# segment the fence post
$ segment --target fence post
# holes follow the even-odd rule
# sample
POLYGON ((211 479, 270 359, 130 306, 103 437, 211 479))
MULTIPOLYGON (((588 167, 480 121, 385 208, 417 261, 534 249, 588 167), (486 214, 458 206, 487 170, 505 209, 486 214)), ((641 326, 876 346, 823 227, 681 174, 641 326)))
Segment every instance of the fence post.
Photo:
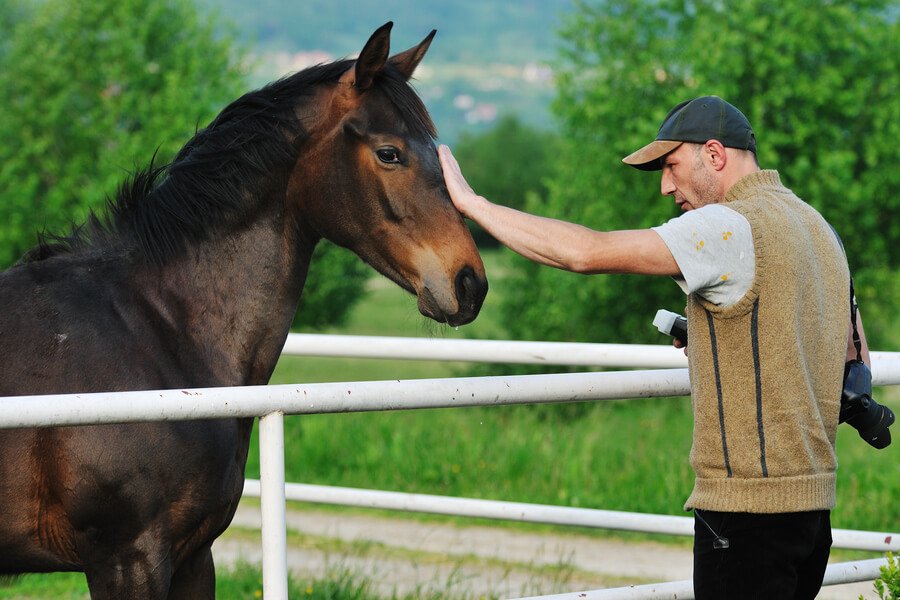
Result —
POLYGON ((287 562, 284 448, 284 412, 277 411, 261 417, 259 422, 261 508, 262 525, 261 529, 263 553, 263 594, 266 600, 288 600, 287 579, 288 575, 287 562))

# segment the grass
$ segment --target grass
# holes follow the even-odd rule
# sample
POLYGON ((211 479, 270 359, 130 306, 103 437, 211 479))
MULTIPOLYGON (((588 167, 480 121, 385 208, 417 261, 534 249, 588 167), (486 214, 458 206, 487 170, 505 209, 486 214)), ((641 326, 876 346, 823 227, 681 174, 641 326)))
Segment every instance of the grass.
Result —
MULTIPOLYGON (((0 600, 89 600, 88 589, 84 575, 80 573, 55 573, 51 574, 31 574, 8 581, 0 580, 0 600)), ((375 600, 380 597, 371 592, 367 582, 346 571, 334 570, 318 580, 300 580, 290 577, 288 594, 291 599, 316 600, 375 600)), ((216 588, 216 598, 223 600, 257 600, 262 598, 262 576, 259 566, 242 563, 229 570, 217 569, 216 588)))

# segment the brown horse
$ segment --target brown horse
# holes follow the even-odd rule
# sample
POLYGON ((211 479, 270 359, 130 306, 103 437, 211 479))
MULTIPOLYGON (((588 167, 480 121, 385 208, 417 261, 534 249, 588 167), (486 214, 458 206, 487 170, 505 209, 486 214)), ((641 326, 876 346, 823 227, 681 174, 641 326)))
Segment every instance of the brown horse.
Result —
MULTIPOLYGON (((456 326, 475 319, 487 291, 483 265, 465 225, 448 198, 434 145, 435 127, 408 82, 435 32, 414 48, 389 58, 390 22, 373 33, 357 59, 313 67, 237 99, 188 142, 168 168, 148 168, 120 190, 104 218, 93 217, 70 237, 45 240, 0 277, 0 395, 13 395, 265 384, 273 371, 294 314, 315 244, 323 237, 345 247, 414 295, 424 316, 456 326)), ((214 571, 210 546, 231 520, 241 494, 252 419, 225 419, 204 421, 0 430, 0 574, 83 570, 93 599, 214 598, 214 571)))

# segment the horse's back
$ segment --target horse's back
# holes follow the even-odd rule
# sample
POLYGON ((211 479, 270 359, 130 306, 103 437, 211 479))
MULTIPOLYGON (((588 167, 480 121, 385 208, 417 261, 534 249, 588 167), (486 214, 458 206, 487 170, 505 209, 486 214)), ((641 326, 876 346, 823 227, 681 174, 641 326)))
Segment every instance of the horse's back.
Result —
POLYGON ((0 355, 0 396, 152 389, 194 386, 206 375, 202 361, 184 361, 186 341, 163 333, 166 325, 142 298, 141 291, 135 287, 127 263, 110 260, 73 260, 52 259, 22 264, 0 274, 0 329, 4 342, 0 355))
POLYGON ((106 345, 121 335, 121 325, 117 325, 112 309, 120 292, 107 278, 108 272, 99 277, 95 269, 75 263, 65 268, 58 260, 50 259, 16 266, 0 275, 0 328, 4 341, 0 363, 0 395, 11 395, 96 391, 89 389, 106 362, 112 358, 114 344, 108 345, 105 358, 99 347, 102 339, 106 345), (89 368, 92 363, 98 368, 89 368))

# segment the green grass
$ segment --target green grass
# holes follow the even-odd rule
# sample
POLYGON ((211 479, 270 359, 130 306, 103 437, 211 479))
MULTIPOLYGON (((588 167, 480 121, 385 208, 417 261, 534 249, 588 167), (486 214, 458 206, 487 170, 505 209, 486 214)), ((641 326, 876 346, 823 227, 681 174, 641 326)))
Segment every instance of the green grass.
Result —
MULTIPOLYGON (((80 573, 54 573, 50 574, 32 574, 11 580, 0 580, 0 600, 90 600, 84 575, 80 573)), ((380 597, 370 591, 369 583, 346 571, 335 570, 316 580, 300 580, 289 577, 288 594, 291 599, 316 600, 375 600, 380 597)), ((219 600, 257 600, 262 598, 262 576, 259 566, 238 563, 233 569, 217 569, 216 596, 219 600)))
POLYGON ((0 578, 0 600, 21 600, 42 599, 65 600, 85 600, 89 598, 87 585, 83 573, 53 573, 51 574, 31 574, 13 578, 0 578))

